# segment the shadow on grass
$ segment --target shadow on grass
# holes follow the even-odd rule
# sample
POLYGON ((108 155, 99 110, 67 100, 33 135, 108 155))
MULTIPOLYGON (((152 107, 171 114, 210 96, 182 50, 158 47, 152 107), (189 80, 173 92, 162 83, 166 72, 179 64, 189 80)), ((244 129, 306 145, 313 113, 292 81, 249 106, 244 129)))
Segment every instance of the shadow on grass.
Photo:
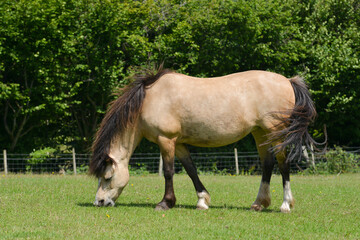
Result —
MULTIPOLYGON (((149 203, 116 203, 114 207, 123 207, 144 208, 150 208, 155 209, 156 205, 157 204, 149 203)), ((251 207, 236 206, 228 205, 224 204, 226 205, 210 205, 210 209, 225 209, 247 211, 253 211, 249 208, 251 207)), ((196 210, 196 206, 194 205, 180 204, 179 205, 175 205, 173 209, 192 209, 196 210)), ((85 202, 87 203, 77 203, 78 206, 83 207, 90 207, 95 208, 95 206, 91 203, 85 202)), ((276 212, 280 212, 280 210, 268 209, 264 209, 260 212, 269 213, 276 212)))

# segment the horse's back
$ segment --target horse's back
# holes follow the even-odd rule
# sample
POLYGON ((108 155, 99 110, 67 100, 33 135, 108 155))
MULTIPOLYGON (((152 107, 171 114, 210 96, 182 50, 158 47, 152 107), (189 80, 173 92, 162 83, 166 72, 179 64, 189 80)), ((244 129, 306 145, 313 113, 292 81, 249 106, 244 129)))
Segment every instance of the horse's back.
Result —
POLYGON ((178 138, 179 140, 190 144, 202 146, 221 146, 239 140, 258 126, 266 127, 275 124, 267 121, 266 115, 272 112, 281 111, 292 108, 294 104, 294 92, 288 79, 281 75, 274 73, 262 71, 248 71, 215 78, 197 78, 175 73, 170 73, 163 76, 152 86, 147 89, 141 116, 145 136, 156 142, 156 136, 160 134, 178 138))

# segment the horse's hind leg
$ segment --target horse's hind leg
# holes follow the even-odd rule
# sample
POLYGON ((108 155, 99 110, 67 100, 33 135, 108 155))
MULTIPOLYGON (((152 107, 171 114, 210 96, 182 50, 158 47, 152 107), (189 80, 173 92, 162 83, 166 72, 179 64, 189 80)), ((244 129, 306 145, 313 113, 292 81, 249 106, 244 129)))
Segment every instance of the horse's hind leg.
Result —
POLYGON ((174 164, 175 150, 175 139, 169 139, 165 137, 159 136, 158 140, 158 144, 160 148, 161 153, 163 160, 163 167, 165 182, 165 193, 163 198, 161 202, 158 203, 155 209, 156 210, 167 210, 171 208, 175 205, 176 200, 174 191, 173 186, 174 164))
POLYGON ((203 185, 198 176, 196 168, 190 156, 190 154, 187 148, 187 147, 182 144, 178 144, 177 146, 176 144, 176 156, 178 157, 192 181, 196 190, 198 198, 197 209, 208 209, 210 204, 210 196, 208 192, 203 185))
POLYGON ((271 144, 265 144, 267 140, 265 131, 258 129, 252 133, 256 142, 257 147, 260 158, 262 169, 262 177, 260 186, 258 194, 256 199, 250 208, 257 211, 262 211, 262 205, 265 209, 271 204, 270 187, 270 183, 271 177, 275 162, 273 155, 269 149, 271 144))
POLYGON ((276 155, 276 156, 278 163, 279 169, 282 175, 283 189, 283 202, 280 208, 281 212, 285 213, 289 213, 291 208, 294 206, 295 201, 292 195, 292 194, 290 186, 290 164, 286 159, 286 154, 285 152, 281 152, 276 155))

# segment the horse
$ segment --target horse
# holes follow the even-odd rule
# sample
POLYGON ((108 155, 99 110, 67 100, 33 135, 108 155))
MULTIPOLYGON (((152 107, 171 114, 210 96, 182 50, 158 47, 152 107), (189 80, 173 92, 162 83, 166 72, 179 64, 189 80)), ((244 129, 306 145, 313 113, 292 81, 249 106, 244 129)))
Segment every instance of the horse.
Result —
POLYGON ((92 154, 88 172, 98 178, 98 187, 95 198, 94 206, 114 206, 116 201, 129 181, 129 160, 141 139, 145 138, 159 146, 163 161, 163 170, 165 181, 165 192, 161 201, 156 205, 155 210, 167 210, 174 207, 176 200, 173 186, 174 164, 175 155, 179 159, 193 183, 198 199, 196 209, 208 209, 210 205, 210 195, 199 178, 196 167, 191 158, 187 145, 202 147, 218 147, 234 143, 251 133, 255 140, 262 167, 262 176, 257 196, 250 208, 258 212, 271 205, 270 186, 271 177, 276 159, 282 176, 283 192, 283 200, 280 210, 285 213, 289 213, 295 202, 290 186, 290 162, 301 155, 303 146, 310 146, 314 141, 308 131, 308 127, 314 120, 317 113, 306 83, 301 77, 287 78, 279 74, 266 71, 253 70, 212 78, 199 78, 185 75, 160 67, 159 70, 135 76, 133 82, 123 89, 122 94, 110 104, 97 132, 92 147, 92 154))

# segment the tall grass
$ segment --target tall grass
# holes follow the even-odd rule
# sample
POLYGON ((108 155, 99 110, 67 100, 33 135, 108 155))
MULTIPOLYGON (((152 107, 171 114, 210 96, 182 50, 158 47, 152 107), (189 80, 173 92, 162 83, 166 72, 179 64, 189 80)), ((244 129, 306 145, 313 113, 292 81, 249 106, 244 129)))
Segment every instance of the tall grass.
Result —
POLYGON ((174 209, 164 212, 153 211, 156 203, 161 200, 164 192, 164 179, 155 175, 131 177, 129 184, 113 208, 97 208, 92 206, 97 186, 97 180, 86 176, 15 175, 0 176, 0 239, 318 239, 360 239, 360 173, 335 176, 292 176, 292 192, 297 201, 291 214, 281 214, 279 208, 282 202, 282 185, 280 176, 273 176, 271 188, 272 204, 268 209, 262 212, 249 211, 249 207, 255 199, 260 181, 260 176, 200 176, 213 198, 211 208, 206 211, 199 211, 195 209, 197 198, 190 179, 185 175, 176 175, 173 180, 178 204, 174 209))

